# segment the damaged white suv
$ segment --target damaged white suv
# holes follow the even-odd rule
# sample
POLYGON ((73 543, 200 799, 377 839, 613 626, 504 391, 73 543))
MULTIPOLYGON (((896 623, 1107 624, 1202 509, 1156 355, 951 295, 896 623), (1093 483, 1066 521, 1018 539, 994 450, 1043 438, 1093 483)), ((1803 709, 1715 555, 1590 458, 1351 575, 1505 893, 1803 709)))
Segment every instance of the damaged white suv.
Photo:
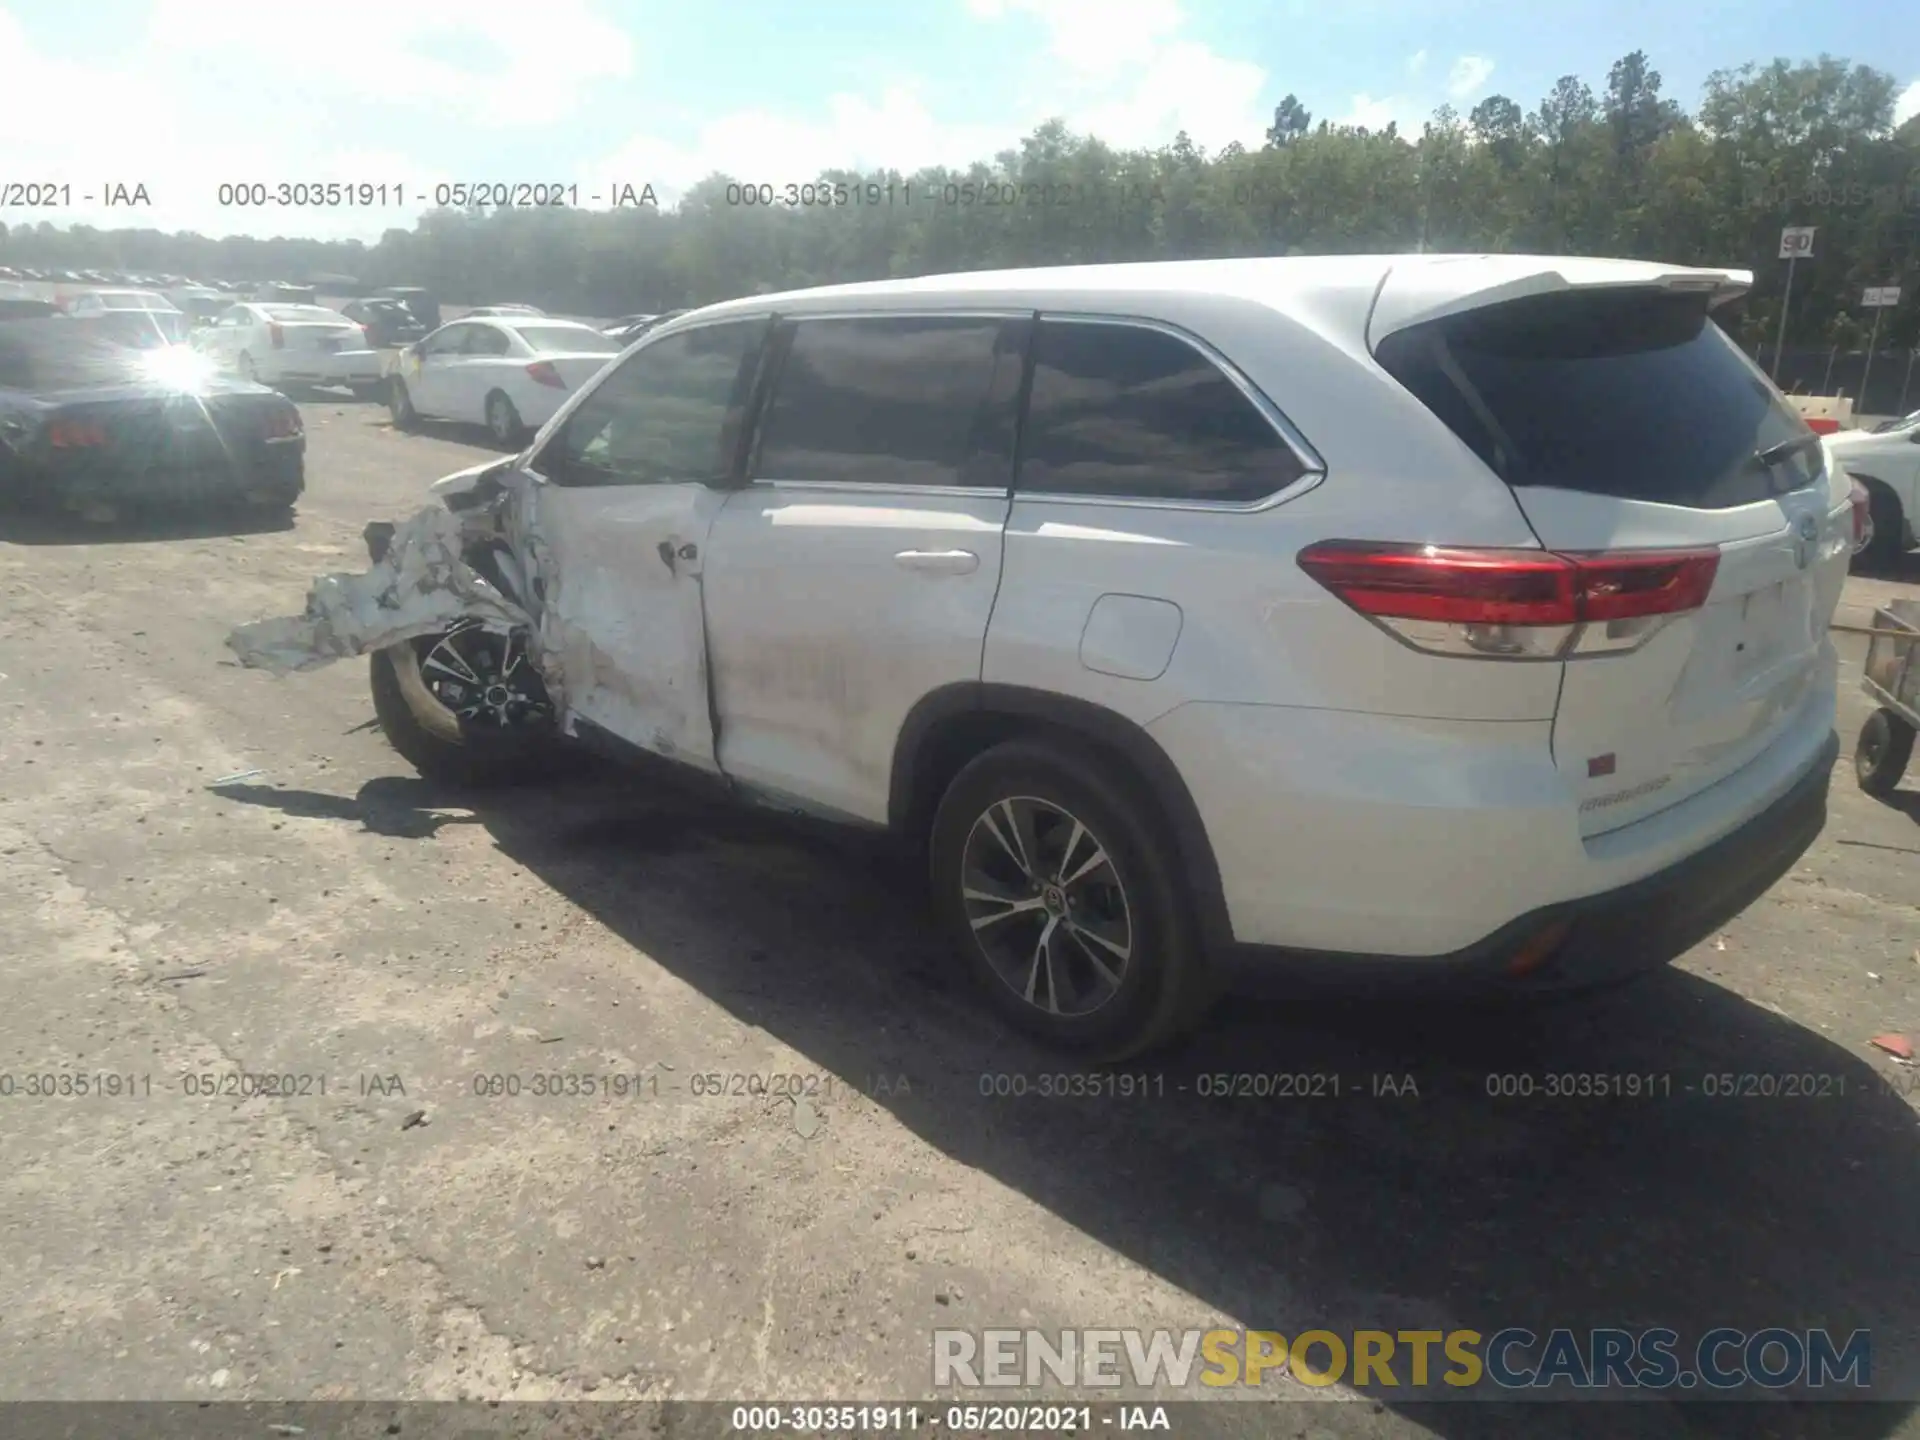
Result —
POLYGON ((1826 631, 1864 516, 1804 425, 1708 315, 1750 275, 1593 259, 1422 256, 1266 259, 979 273, 752 297, 690 313, 651 333, 570 401, 523 455, 441 481, 444 505, 375 535, 372 574, 322 580, 302 617, 242 627, 231 642, 246 662, 285 671, 372 650, 374 703, 392 743, 422 771, 467 782, 508 775, 561 736, 668 757, 762 803, 888 830, 925 850, 940 920, 1003 1014, 1042 1039, 1096 1058, 1139 1053, 1190 1027, 1222 986, 1278 977, 1530 988, 1580 986, 1664 963, 1744 906, 1787 870, 1821 828, 1833 757, 1836 659, 1826 631))

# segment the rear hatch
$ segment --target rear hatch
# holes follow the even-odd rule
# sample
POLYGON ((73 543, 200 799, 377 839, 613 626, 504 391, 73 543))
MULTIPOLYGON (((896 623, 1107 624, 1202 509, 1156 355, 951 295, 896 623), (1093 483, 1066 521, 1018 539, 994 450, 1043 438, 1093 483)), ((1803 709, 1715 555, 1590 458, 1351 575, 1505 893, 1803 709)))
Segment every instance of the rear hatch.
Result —
POLYGON ((1665 277, 1638 284, 1574 285, 1433 312, 1375 340, 1378 361, 1504 480, 1544 547, 1563 554, 1649 550, 1701 552, 1714 569, 1704 605, 1662 619, 1643 644, 1594 635, 1595 649, 1565 661, 1552 741, 1556 764, 1581 802, 1580 831, 1590 837, 1633 823, 1698 793, 1748 764, 1792 727, 1814 687, 1851 547, 1843 500, 1838 516, 1818 440, 1709 314, 1717 295, 1739 287, 1665 277))

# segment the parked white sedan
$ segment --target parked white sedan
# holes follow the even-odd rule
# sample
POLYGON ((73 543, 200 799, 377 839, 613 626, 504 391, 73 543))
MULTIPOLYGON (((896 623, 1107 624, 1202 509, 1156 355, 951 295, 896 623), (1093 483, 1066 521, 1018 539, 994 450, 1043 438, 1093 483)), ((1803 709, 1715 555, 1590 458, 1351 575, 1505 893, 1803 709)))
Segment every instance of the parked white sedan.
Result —
POLYGON ((374 398, 380 391, 381 363, 363 328, 337 311, 315 305, 264 303, 238 303, 224 312, 213 325, 195 331, 190 342, 222 366, 244 378, 270 385, 290 384, 348 386, 361 398, 374 398))
POLYGON ((547 318, 493 317, 452 322, 400 352, 388 381, 387 398, 396 428, 409 428, 424 418, 483 424, 503 446, 518 443, 529 430, 537 429, 624 348, 618 341, 582 323, 547 318))
POLYGON ((1920 410, 1882 424, 1872 431, 1850 430, 1825 437, 1828 454, 1869 492, 1874 537, 1860 558, 1864 569, 1883 570, 1893 567, 1906 552, 1920 544, 1920 410))

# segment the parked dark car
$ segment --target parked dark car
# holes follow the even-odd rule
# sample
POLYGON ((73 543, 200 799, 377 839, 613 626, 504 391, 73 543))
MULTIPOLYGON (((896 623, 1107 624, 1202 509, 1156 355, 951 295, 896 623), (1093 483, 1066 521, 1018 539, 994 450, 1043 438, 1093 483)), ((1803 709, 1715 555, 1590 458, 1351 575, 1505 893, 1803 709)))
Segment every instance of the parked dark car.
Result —
POLYGON ((93 327, 55 316, 0 324, 0 499, 11 505, 79 509, 151 508, 231 501, 267 510, 290 510, 304 488, 304 432, 297 405, 264 386, 221 377, 190 349, 137 350, 115 343, 93 327))
POLYGON ((398 299, 408 307, 419 321, 429 332, 438 329, 442 324, 440 304, 430 292, 421 287, 403 286, 383 287, 375 293, 379 297, 398 299))
POLYGON ((429 332, 409 307, 400 299, 377 297, 351 301, 342 308, 341 313, 366 328, 370 343, 376 348, 398 347, 411 344, 425 336, 429 332))
POLYGON ((32 318, 64 318, 63 312, 52 302, 24 295, 0 293, 0 320, 16 320, 32 318))

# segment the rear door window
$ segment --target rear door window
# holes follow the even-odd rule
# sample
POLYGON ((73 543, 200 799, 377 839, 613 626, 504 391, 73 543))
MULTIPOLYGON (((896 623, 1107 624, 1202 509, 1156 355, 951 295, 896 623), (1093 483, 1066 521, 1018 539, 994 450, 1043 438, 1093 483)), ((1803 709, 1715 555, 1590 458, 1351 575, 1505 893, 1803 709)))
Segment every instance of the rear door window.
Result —
POLYGON ((1379 363, 1509 483, 1710 510, 1747 504, 1808 485, 1821 473, 1821 451, 1812 445, 1770 466, 1758 454, 1808 433, 1759 369, 1714 322, 1702 295, 1614 291, 1566 292, 1502 303, 1393 333, 1376 346, 1379 363))
POLYGON ((1249 396, 1197 347, 1176 335, 1146 325, 1047 318, 1041 322, 1035 342, 1031 394, 1021 442, 1017 488, 1023 493, 1242 504, 1276 494, 1306 473, 1305 465, 1249 396))
POLYGON ((797 320, 762 422, 755 476, 763 479, 922 487, 956 486, 1006 488, 1010 480, 1014 416, 1028 320, 986 316, 873 316, 797 320))

